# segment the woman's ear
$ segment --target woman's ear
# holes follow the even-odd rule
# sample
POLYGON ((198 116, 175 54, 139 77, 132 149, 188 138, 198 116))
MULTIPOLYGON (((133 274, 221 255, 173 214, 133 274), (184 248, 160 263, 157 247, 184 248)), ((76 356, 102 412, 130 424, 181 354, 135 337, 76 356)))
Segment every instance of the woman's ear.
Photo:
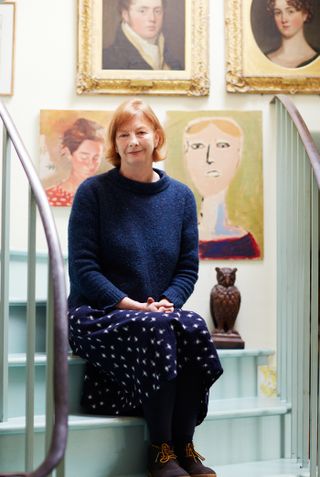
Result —
POLYGON ((160 139, 159 133, 156 130, 154 136, 154 140, 155 148, 157 148, 158 147, 160 139))
POLYGON ((61 155, 65 157, 70 158, 71 156, 71 154, 69 148, 66 146, 62 146, 61 149, 61 155))

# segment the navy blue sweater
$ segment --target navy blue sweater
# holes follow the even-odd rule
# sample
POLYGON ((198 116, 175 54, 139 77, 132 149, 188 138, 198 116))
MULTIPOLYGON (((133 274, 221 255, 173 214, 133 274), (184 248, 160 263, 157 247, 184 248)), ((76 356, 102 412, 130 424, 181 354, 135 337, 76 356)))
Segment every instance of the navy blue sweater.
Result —
POLYGON ((193 194, 187 186, 167 176, 163 171, 157 170, 161 180, 151 183, 143 183, 124 178, 116 168, 108 172, 88 179, 80 185, 74 199, 69 222, 69 270, 70 282, 69 309, 86 304, 93 307, 111 309, 126 296, 144 303, 150 295, 156 300, 166 296, 179 309, 191 294, 198 275, 198 239, 196 205, 193 194))

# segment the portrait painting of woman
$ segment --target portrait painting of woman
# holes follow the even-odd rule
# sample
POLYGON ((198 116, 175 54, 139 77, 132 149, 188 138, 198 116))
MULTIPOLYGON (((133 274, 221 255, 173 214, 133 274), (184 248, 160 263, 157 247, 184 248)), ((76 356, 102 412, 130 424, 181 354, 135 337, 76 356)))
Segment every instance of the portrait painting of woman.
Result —
POLYGON ((226 88, 228 92, 261 93, 320 94, 320 0, 226 0, 226 11, 225 15, 227 42, 227 55, 226 88))
POLYGON ((319 29, 316 24, 319 17, 319 2, 315 2, 311 0, 266 0, 265 5, 265 10, 261 9, 261 2, 253 1, 252 6, 251 18, 252 28, 255 38, 261 49, 268 59, 280 67, 293 69, 307 66, 314 62, 319 57, 320 47, 319 29))
POLYGON ((84 180, 106 170, 105 157, 104 159, 106 130, 99 122, 89 118, 87 114, 76 113, 69 111, 42 111, 41 122, 40 176, 48 198, 50 205, 58 207, 71 206, 76 190, 84 180))
POLYGON ((272 61, 282 66, 289 68, 298 68, 307 65, 313 61, 319 56, 319 52, 314 49, 306 40, 304 32, 304 24, 311 21, 313 16, 312 4, 310 0, 268 0, 268 8, 273 17, 281 36, 281 44, 279 48, 267 54, 268 58, 272 61))

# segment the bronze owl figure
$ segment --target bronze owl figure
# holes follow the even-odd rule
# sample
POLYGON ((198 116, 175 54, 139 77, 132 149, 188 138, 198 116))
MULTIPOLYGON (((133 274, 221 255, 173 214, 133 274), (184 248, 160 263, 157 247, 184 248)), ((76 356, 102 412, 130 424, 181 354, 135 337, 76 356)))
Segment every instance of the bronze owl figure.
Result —
POLYGON ((234 325, 240 308, 241 296, 238 288, 234 285, 236 278, 236 274, 237 268, 222 268, 216 267, 217 277, 218 284, 212 288, 210 298, 210 307, 211 313, 215 327, 214 334, 218 333, 237 334, 239 333, 234 329, 234 325))

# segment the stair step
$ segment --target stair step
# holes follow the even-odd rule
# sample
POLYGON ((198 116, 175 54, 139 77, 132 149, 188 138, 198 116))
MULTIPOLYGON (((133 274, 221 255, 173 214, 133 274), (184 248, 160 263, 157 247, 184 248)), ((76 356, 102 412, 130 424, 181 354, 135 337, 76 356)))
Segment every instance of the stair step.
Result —
POLYGON ((250 397, 255 397, 259 395, 258 382, 258 366, 269 364, 269 359, 274 355, 274 351, 269 349, 245 349, 243 350, 218 350, 219 357, 224 369, 224 373, 215 384, 211 391, 211 397, 216 399, 250 397))
MULTIPOLYGON (((257 397, 258 389, 257 367, 261 364, 264 364, 273 353, 271 350, 220 350, 219 353, 225 372, 213 387, 210 393, 211 400, 216 401, 223 399, 252 398, 257 397)), ((25 390, 25 377, 26 357, 25 353, 11 353, 9 357, 9 417, 16 417, 25 415, 25 403, 23 398, 25 390)), ((76 414, 81 411, 80 404, 80 399, 85 362, 80 358, 70 353, 68 358, 69 366, 69 409, 71 414, 76 414)), ((35 375, 36 380, 35 385, 35 396, 36 414, 44 414, 44 408, 45 376, 46 354, 42 353, 36 353, 35 358, 35 364, 36 368, 35 375)))
MULTIPOLYGON (((11 353, 8 358, 9 366, 8 408, 8 413, 9 417, 17 417, 25 415, 25 398, 26 364, 26 353, 11 353)), ((70 353, 68 357, 69 369, 69 413, 78 413, 80 410, 80 399, 84 368, 84 361, 70 353)), ((35 358, 35 384, 34 388, 35 396, 35 413, 40 415, 45 412, 45 385, 46 355, 43 353, 36 353, 35 358)))
POLYGON ((215 466, 215 470, 217 473, 218 477, 294 477, 309 477, 310 474, 308 470, 301 469, 300 465, 298 464, 296 460, 288 459, 280 459, 276 460, 252 462, 222 466, 215 466))
MULTIPOLYGON (((235 399, 210 401, 207 417, 201 426, 197 427, 194 440, 198 451, 207 457, 206 463, 212 467, 235 463, 258 460, 277 459, 281 458, 282 446, 281 420, 285 417, 290 409, 288 405, 277 399, 265 398, 253 398, 249 399, 239 398, 235 399)), ((69 417, 69 435, 66 461, 68 470, 67 476, 85 477, 89 473, 98 477, 112 477, 143 473, 146 458, 147 434, 145 423, 142 418, 132 417, 119 417, 84 415, 74 415, 69 417), (77 461, 76 472, 72 470, 71 465, 77 461), (81 453, 78 449, 86 449, 86 453, 81 453), (126 451, 126 459, 121 458, 126 451), (87 455, 91 456, 89 465, 87 455)), ((16 455, 20 445, 19 437, 24 434, 25 418, 14 418, 5 423, 0 423, 0 450, 4 438, 7 445, 11 436, 16 455)), ((39 443, 43 441, 44 421, 44 416, 35 416, 35 430, 39 443)), ((23 456, 23 447, 21 451, 23 456)))
MULTIPOLYGON (((26 302, 18 298, 10 301, 9 310, 9 334, 8 343, 9 353, 26 353, 26 302)), ((46 320, 46 301, 42 300, 38 300, 36 304, 36 348, 37 352, 44 352, 45 348, 46 320)))
MULTIPOLYGON (((9 291, 10 301, 13 300, 26 301, 27 294, 27 256, 26 252, 14 251, 10 251, 9 276, 9 291)), ((36 260, 36 293, 37 299, 41 299, 45 300, 47 296, 47 287, 48 265, 48 255, 45 253, 37 253, 36 260)))
POLYGON ((258 397, 256 398, 239 398, 216 400, 210 400, 208 410, 208 418, 220 419, 231 418, 254 417, 258 417, 272 415, 278 415, 285 414, 292 408, 288 403, 277 398, 268 398, 258 397))
MULTIPOLYGON (((283 415, 290 411, 290 405, 287 403, 275 398, 239 398, 237 399, 232 399, 209 401, 208 412, 205 421, 214 420, 237 419, 245 418, 283 415)), ((145 426, 144 419, 137 417, 99 416, 87 414, 69 415, 69 429, 104 428, 145 426)), ((14 417, 5 422, 0 423, 0 434, 4 432, 8 432, 12 430, 15 432, 24 430, 25 424, 25 417, 14 417)), ((39 431, 43 430, 45 423, 43 415, 35 415, 35 429, 39 431)))

